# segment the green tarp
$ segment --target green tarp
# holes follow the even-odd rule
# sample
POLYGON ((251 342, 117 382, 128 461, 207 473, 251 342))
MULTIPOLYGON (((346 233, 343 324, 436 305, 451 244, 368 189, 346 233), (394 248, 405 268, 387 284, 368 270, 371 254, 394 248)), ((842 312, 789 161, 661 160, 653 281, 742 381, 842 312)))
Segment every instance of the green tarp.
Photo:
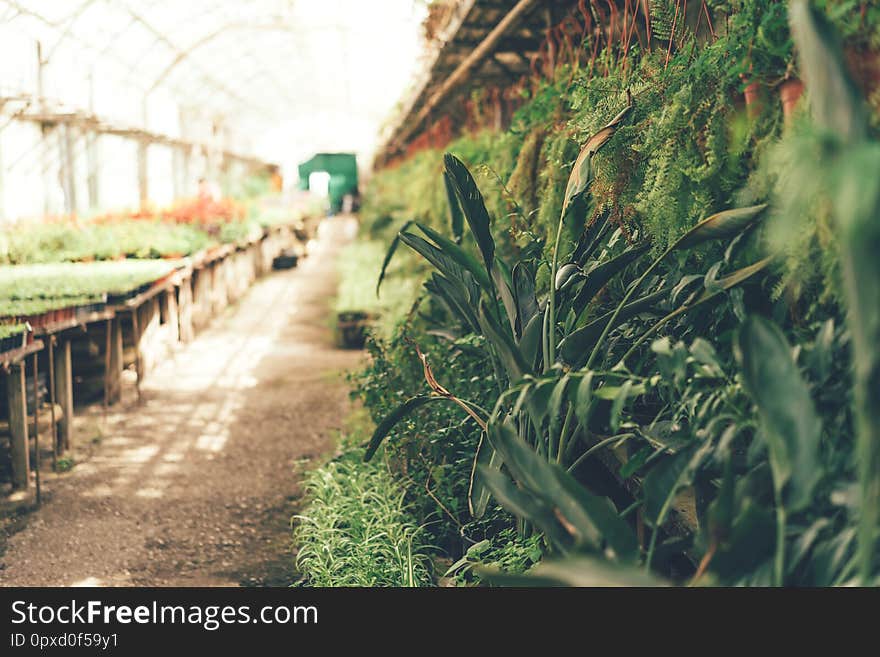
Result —
POLYGON ((355 155, 350 153, 320 153, 298 166, 300 188, 305 190, 309 188, 309 175, 316 172, 327 172, 330 176, 328 192, 332 211, 336 212, 340 210, 343 197, 347 194, 357 195, 358 189, 358 183, 357 164, 355 155))

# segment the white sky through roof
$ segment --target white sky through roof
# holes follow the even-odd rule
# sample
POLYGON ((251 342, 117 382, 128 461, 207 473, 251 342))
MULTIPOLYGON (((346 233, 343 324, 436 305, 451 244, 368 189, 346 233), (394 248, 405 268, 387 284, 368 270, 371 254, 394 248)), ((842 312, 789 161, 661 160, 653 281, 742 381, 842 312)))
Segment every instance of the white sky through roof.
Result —
POLYGON ((34 92, 37 85, 35 42, 39 40, 44 60, 42 95, 72 109, 92 109, 100 116, 176 136, 181 132, 188 116, 211 117, 221 122, 228 148, 290 166, 318 151, 353 150, 368 158, 375 146, 378 131, 411 80, 421 48, 420 24, 425 12, 423 0, 51 0, 0 0, 0 91, 5 95, 34 92))

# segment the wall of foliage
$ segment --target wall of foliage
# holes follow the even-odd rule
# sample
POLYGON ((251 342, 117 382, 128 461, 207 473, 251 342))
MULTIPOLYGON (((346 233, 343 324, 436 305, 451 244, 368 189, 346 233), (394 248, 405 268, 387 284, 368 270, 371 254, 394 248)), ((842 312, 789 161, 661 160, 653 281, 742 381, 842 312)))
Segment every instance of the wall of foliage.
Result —
POLYGON ((370 365, 354 378, 354 388, 378 425, 366 455, 383 461, 405 486, 411 509, 425 526, 426 539, 457 581, 818 585, 880 582, 877 531, 880 503, 880 275, 875 258, 880 249, 880 7, 856 0, 730 0, 699 3, 712 30, 675 26, 676 2, 652 2, 654 41, 669 39, 669 48, 605 47, 588 61, 562 62, 549 79, 532 80, 508 131, 465 134, 441 152, 427 149, 371 177, 361 216, 366 234, 391 246, 382 275, 425 282, 407 311, 383 316, 383 327, 369 343, 370 365))

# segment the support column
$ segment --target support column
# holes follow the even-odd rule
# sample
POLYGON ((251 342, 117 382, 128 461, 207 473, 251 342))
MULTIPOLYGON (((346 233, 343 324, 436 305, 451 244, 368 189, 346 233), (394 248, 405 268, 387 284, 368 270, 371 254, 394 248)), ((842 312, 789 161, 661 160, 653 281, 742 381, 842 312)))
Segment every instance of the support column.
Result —
POLYGON ((60 451, 69 450, 71 443, 73 412, 73 382, 71 352, 71 344, 69 339, 62 339, 59 343, 55 355, 55 397, 57 402, 62 408, 62 417, 58 423, 58 440, 60 451))
POLYGON ((166 326, 168 333, 168 342, 170 347, 180 341, 179 319, 178 314, 178 307, 175 288, 171 287, 162 294, 161 302, 163 305, 164 314, 166 319, 166 326))
POLYGON ((109 344, 110 348, 107 375, 108 404, 113 404, 121 401, 122 387, 122 373, 124 368, 123 357, 123 344, 122 321, 119 317, 114 317, 110 322, 110 337, 109 344))
POLYGON ((142 207, 148 204, 149 199, 148 176, 148 143, 143 140, 138 142, 137 160, 139 201, 142 207))
POLYGON ((178 318, 179 322, 179 335, 181 341, 186 343, 194 340, 193 313, 193 291, 194 279, 192 276, 183 280, 179 288, 178 318))
POLYGON ((26 404, 26 388, 25 373, 23 363, 11 365, 7 378, 7 396, 10 438, 10 445, 12 472, 12 485, 14 490, 26 490, 29 486, 29 455, 28 422, 26 404))

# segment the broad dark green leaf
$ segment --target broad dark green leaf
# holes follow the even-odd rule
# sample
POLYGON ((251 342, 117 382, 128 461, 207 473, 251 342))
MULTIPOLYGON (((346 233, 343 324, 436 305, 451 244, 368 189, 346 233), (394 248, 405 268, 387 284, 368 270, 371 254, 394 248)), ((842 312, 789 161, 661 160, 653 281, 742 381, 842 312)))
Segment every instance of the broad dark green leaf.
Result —
POLYGON ((549 431, 552 436, 556 436, 559 432, 561 428, 563 403, 566 399, 566 390, 571 380, 569 375, 565 374, 554 386, 550 397, 548 406, 550 418, 549 431))
POLYGON ((542 433, 544 422, 549 414, 550 404, 550 400, 556 385, 556 380, 552 378, 542 378, 535 382, 530 388, 526 401, 526 406, 530 418, 534 425, 536 432, 542 433))
POLYGON ((469 510, 473 518, 481 518, 485 513, 490 496, 490 491, 484 484, 477 471, 479 467, 494 471, 500 471, 502 464, 501 458, 488 441, 484 432, 480 438, 475 455, 469 484, 468 497, 469 510))
POLYGON ((454 191, 463 211, 465 218, 483 256, 487 271, 491 271, 494 267, 494 256, 495 246, 490 229, 490 219, 482 196, 472 176, 465 165, 452 154, 448 153, 444 155, 445 170, 448 175, 448 180, 454 191))
POLYGON ((784 493, 784 501, 790 513, 809 507, 812 502, 813 491, 823 472, 819 458, 819 445, 821 434, 821 420, 816 413, 809 390, 792 357, 791 350, 783 334, 776 325, 760 317, 751 316, 743 324, 737 337, 735 353, 741 368, 744 383, 757 407, 762 429, 761 434, 768 445, 769 459, 776 488, 784 493))
POLYGON ((564 551, 570 549, 573 544, 573 539, 557 518, 552 508, 529 492, 524 491, 517 487, 509 477, 497 470, 490 469, 478 464, 477 470, 482 482, 502 507, 519 518, 523 518, 532 523, 541 530, 556 547, 564 551))
POLYGON ((593 409, 593 379, 594 373, 591 371, 583 375, 578 384, 574 402, 576 416, 579 422, 582 427, 587 427, 590 415, 593 409))
POLYGON ((519 348, 524 360, 531 370, 537 369, 538 362, 541 351, 542 343, 542 339, 544 335, 543 328, 543 314, 538 311, 529 321, 525 328, 519 341, 519 348))
POLYGON ((565 215, 566 210, 574 197, 585 192, 592 177, 591 164, 592 156, 613 136, 624 119, 632 109, 632 104, 628 104, 624 109, 607 124, 595 134, 591 136, 583 147, 574 164, 568 180, 563 201, 562 215, 565 215))
POLYGON ((472 310, 472 301, 462 289, 460 285, 456 285, 438 273, 434 273, 424 285, 427 290, 441 299, 447 306, 452 314, 456 316, 475 333, 479 334, 481 330, 476 314, 472 310))
POLYGON ((417 227, 430 239, 439 247, 442 252, 453 259, 461 266, 471 273, 482 288, 487 291, 491 289, 490 280, 489 276, 483 266, 472 256, 460 246, 436 231, 420 223, 416 223, 417 227))
POLYGON ((443 400, 446 398, 430 395, 418 395, 407 400, 388 414, 379 424, 376 428, 368 444, 364 457, 364 461, 369 461, 375 453, 381 443, 398 422, 402 420, 417 409, 427 404, 436 401, 443 400))
MULTIPOLYGON (((516 334, 517 312, 516 302, 511 284, 508 278, 503 274, 502 267, 499 266, 492 269, 492 277, 495 284, 495 288, 502 302, 508 320, 509 330, 512 336, 516 334)), ((501 260, 496 258, 496 264, 500 264, 501 260)))
POLYGON ((400 238, 402 242, 424 257, 448 279, 460 285, 466 290, 471 287, 471 281, 475 281, 471 273, 463 267, 453 258, 445 253, 440 249, 422 238, 410 233, 401 233, 400 238))
POLYGON ((502 423, 495 423, 489 426, 489 438, 512 475, 523 487, 555 510, 563 526, 574 538, 577 544, 599 549, 604 540, 622 560, 633 558, 638 548, 636 538, 628 524, 621 518, 608 500, 590 493, 567 472, 555 463, 551 463, 535 453, 533 449, 518 436, 509 420, 502 423))
POLYGON ((708 241, 726 238, 732 238, 760 218, 767 205, 760 204, 754 206, 731 209, 714 214, 698 223, 674 243, 670 250, 679 250, 692 248, 708 241))
POLYGON ((510 332, 500 327, 488 309, 484 301, 481 300, 478 315, 478 321, 482 331, 493 347, 507 373, 511 383, 515 383, 521 379, 525 373, 530 373, 531 369, 525 361, 518 347, 514 342, 510 332))
POLYGON ((516 328, 517 339, 521 338, 524 330, 528 323, 538 312, 538 304, 535 291, 534 275, 528 265, 523 262, 519 262, 513 267, 512 278, 517 315, 516 328))
POLYGON ((866 135, 867 115, 864 104, 846 69, 840 41, 826 18, 806 0, 794 0, 790 3, 789 18, 792 34, 795 41, 802 74, 806 83, 812 113, 819 126, 841 136, 846 142, 856 142, 866 135))
POLYGON ((711 570, 722 577, 731 577, 744 572, 753 572, 757 566, 772 553, 775 540, 774 536, 775 528, 774 518, 771 506, 759 502, 748 496, 741 501, 729 536, 720 546, 711 563, 711 570))
MULTIPOLYGON (((559 352, 562 360, 575 368, 580 368, 586 360, 596 341, 613 315, 613 311, 611 311, 572 332, 559 343, 559 352)), ((631 302, 622 308, 615 320, 612 330, 635 316, 648 311, 667 296, 669 291, 664 289, 631 302)))
POLYGON ((446 194, 449 207, 451 231, 456 244, 460 244, 463 236, 463 228, 464 220, 460 205, 453 186, 448 172, 444 171, 443 175, 446 194))
POLYGON ((380 287, 386 275, 387 269, 395 253, 400 242, 400 234, 404 232, 413 224, 413 220, 407 220, 402 226, 391 242, 384 258, 381 268, 376 287, 376 294, 378 297, 379 293, 380 287))
POLYGON ((585 283, 578 292, 572 304, 576 313, 580 315, 595 296, 611 279, 646 253, 651 245, 647 243, 641 243, 627 249, 620 254, 596 267, 587 273, 585 283))
POLYGON ((682 488, 690 484, 693 473, 691 462, 696 450, 690 449, 663 460, 653 467, 644 478, 642 489, 644 494, 646 519, 654 526, 662 524, 675 497, 682 488))

